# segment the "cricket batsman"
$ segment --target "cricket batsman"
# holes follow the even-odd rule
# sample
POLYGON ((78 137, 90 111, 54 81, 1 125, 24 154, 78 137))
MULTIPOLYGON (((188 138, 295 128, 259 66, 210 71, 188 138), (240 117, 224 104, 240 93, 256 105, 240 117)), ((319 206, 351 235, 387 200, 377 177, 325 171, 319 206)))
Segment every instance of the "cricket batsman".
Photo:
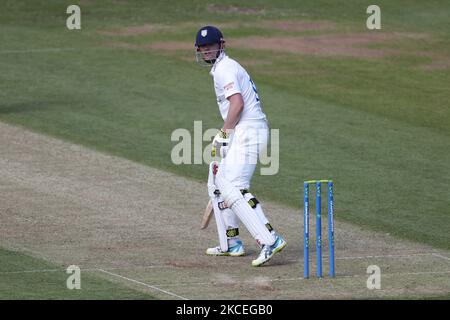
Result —
POLYGON ((261 251, 258 257, 252 261, 252 266, 261 266, 269 260, 286 246, 286 241, 274 230, 266 217, 258 200, 249 192, 251 179, 255 170, 259 156, 266 149, 268 142, 269 130, 266 116, 262 110, 256 87, 250 76, 239 63, 227 56, 224 50, 225 44, 222 32, 214 26, 206 26, 197 31, 195 44, 196 50, 196 59, 199 64, 211 67, 210 73, 213 78, 215 91, 219 108, 224 124, 212 142, 212 151, 221 157, 220 163, 211 163, 208 181, 208 192, 213 202, 214 213, 218 230, 220 246, 206 249, 206 255, 219 256, 241 256, 245 255, 244 245, 239 236, 238 219, 242 222, 260 246, 261 251))

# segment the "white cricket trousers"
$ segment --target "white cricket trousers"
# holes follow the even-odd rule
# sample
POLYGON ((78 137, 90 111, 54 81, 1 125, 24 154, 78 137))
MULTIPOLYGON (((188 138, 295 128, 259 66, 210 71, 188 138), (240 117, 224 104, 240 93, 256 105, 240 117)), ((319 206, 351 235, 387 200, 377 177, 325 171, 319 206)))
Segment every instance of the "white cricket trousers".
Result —
MULTIPOLYGON (((239 122, 230 138, 230 145, 226 157, 221 160, 217 174, 223 175, 235 187, 239 189, 249 189, 251 180, 255 170, 259 157, 267 148, 269 135, 269 128, 266 120, 248 120, 239 122)), ((227 208, 222 211, 222 212, 227 229, 238 228, 238 219, 236 215, 232 210, 227 208)), ((260 204, 255 209, 256 214, 253 218, 260 221, 255 223, 261 223, 264 225, 269 222, 265 215, 260 204)))
POLYGON ((236 187, 240 189, 249 189, 251 180, 257 164, 260 155, 267 148, 269 133, 268 125, 266 120, 246 120, 240 122, 236 125, 235 129, 230 138, 230 145, 226 157, 221 160, 218 174, 221 174, 236 187))

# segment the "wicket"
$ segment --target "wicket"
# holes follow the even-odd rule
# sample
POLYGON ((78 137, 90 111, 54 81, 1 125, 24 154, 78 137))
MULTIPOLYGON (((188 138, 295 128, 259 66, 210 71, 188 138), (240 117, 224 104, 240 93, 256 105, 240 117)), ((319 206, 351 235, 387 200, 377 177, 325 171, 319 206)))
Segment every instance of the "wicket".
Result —
POLYGON ((322 275, 322 234, 321 193, 322 183, 326 183, 328 191, 328 229, 329 251, 329 277, 335 277, 334 239, 333 196, 333 180, 310 180, 304 182, 304 278, 309 278, 309 187, 311 184, 316 186, 316 276, 321 279, 322 275))

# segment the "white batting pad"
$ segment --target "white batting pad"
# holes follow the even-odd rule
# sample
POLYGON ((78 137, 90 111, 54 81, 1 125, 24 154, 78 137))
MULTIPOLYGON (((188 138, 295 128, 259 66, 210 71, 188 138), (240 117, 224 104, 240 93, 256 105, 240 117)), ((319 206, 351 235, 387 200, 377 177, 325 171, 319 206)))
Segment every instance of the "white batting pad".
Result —
MULTIPOLYGON (((265 215, 261 205, 261 203, 258 203, 254 209, 253 209, 257 214, 259 218, 264 225, 265 225, 270 222, 269 221, 265 215)), ((254 197, 250 192, 249 192, 244 195, 244 198, 247 202, 254 197)))
POLYGON ((224 252, 228 251, 228 242, 226 232, 226 227, 225 222, 223 218, 222 213, 218 206, 218 197, 213 197, 212 200, 214 214, 217 228, 219 238, 219 242, 221 250, 224 252))
MULTIPOLYGON (((230 229, 238 228, 239 226, 238 222, 239 223, 237 215, 230 209, 228 208, 223 210, 222 209, 222 213, 227 230, 230 229)), ((221 197, 219 197, 219 201, 223 201, 221 197)))
POLYGON ((271 234, 255 212, 244 198, 238 188, 234 187, 230 182, 219 173, 215 178, 215 183, 221 193, 222 198, 224 199, 230 209, 235 213, 255 239, 262 244, 272 245, 275 241, 274 237, 271 234))
POLYGON ((218 206, 219 200, 219 195, 214 193, 216 189, 215 180, 216 177, 214 171, 218 169, 218 164, 216 161, 212 161, 209 167, 208 184, 208 194, 212 202, 215 219, 218 232, 220 248, 224 252, 228 251, 228 244, 226 232, 227 227, 225 223, 224 218, 221 211, 218 206))

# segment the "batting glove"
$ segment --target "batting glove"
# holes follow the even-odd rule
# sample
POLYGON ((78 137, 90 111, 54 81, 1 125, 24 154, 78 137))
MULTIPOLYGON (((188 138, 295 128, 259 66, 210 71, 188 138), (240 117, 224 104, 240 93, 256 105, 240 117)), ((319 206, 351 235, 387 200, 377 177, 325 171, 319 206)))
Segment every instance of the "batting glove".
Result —
POLYGON ((230 137, 225 130, 221 129, 217 134, 213 140, 212 145, 211 155, 214 157, 218 154, 221 158, 225 158, 228 150, 230 141, 230 137))

